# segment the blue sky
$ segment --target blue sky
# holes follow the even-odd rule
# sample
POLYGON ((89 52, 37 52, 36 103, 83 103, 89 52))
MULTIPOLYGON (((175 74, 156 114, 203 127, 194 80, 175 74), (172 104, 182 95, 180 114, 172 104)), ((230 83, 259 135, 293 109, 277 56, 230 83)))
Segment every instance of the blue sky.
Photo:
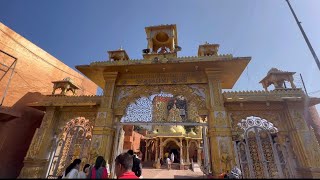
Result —
MULTIPOLYGON (((147 0, 133 1, 128 0, 108 1, 60 0, 50 1, 30 0, 26 1, 8 0, 2 0, 0 8, 0 21, 32 42, 73 68, 75 65, 88 64, 93 61, 107 59, 107 51, 117 49, 122 46, 133 60, 142 58, 141 50, 147 47, 146 37, 144 27, 152 25, 167 24, 177 24, 178 36, 178 42, 182 49, 178 56, 196 56, 198 45, 207 42, 220 44, 220 54, 231 54, 235 56, 251 56, 252 60, 234 87, 234 90, 257 90, 262 88, 259 82, 271 67, 276 67, 282 70, 291 71, 302 73, 308 92, 320 91, 319 77, 320 73, 291 13, 285 0, 173 0, 151 1, 147 0)), ((316 52, 320 57, 320 0, 290 0, 292 5, 308 36, 316 52)), ((320 97, 320 92, 310 94, 320 97)), ((297 86, 302 86, 298 79, 297 86)))

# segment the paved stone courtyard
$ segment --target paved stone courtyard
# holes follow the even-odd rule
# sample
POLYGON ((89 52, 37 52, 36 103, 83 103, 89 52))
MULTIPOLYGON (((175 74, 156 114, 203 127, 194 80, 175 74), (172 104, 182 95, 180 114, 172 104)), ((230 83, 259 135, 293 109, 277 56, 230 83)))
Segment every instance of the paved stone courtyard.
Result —
POLYGON ((202 172, 194 172, 191 170, 184 170, 170 169, 172 170, 165 169, 164 165, 161 169, 157 169, 150 167, 143 167, 142 172, 143 179, 144 178, 151 178, 153 179, 162 178, 187 179, 206 179, 202 172))

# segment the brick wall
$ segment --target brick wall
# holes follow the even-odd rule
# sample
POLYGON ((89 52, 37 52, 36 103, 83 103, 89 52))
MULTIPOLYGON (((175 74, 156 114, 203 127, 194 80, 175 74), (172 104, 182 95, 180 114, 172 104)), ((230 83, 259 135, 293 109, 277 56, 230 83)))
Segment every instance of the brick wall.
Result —
MULTIPOLYGON (((36 128, 40 126, 44 114, 42 111, 26 106, 28 103, 41 100, 41 94, 51 94, 53 85, 51 81, 61 80, 66 77, 70 77, 82 90, 77 91, 77 95, 95 95, 97 90, 97 85, 85 77, 46 52, 1 23, 0 24, 0 49, 18 59, 16 66, 3 106, 9 106, 11 110, 21 115, 21 117, 5 121, 0 121, 0 178, 15 178, 19 175, 20 171, 23 166, 23 160, 27 152, 36 128)), ((1 100, 10 75, 11 69, 6 76, 0 82, 0 96, 1 100)), ((0 52, 0 62, 8 66, 15 60, 0 52)), ((0 69, 8 69, 0 65, 0 69)), ((0 77, 4 72, 0 71, 0 77)))
POLYGON ((131 149, 135 152, 139 152, 140 150, 140 142, 142 138, 144 138, 145 137, 137 132, 133 131, 134 127, 133 125, 127 125, 123 127, 124 131, 125 131, 124 140, 123 150, 126 151, 130 149, 131 149))
MULTIPOLYGON (((0 49, 5 52, 17 58, 18 58, 17 64, 3 105, 6 106, 11 106, 28 92, 39 92, 43 94, 51 94, 53 85, 51 81, 61 80, 66 77, 69 77, 82 89, 77 91, 77 94, 82 95, 95 95, 97 90, 97 85, 82 75, 66 65, 62 62, 46 52, 29 41, 0 22, 0 49)), ((10 72, 0 82, 0 98, 2 97, 5 87, 8 83, 10 72)), ((0 62, 8 66, 15 60, 1 53, 0 52, 0 62)), ((0 69, 8 69, 1 66, 0 64, 0 69)), ((2 75, 3 71, 0 71, 0 75, 2 75)))

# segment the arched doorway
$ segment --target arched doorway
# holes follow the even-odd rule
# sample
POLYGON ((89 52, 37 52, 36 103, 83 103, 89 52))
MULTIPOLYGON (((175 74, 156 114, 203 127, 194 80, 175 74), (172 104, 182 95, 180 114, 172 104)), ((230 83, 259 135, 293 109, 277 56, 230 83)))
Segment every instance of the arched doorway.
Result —
POLYGON ((287 178, 292 177, 287 163, 287 154, 286 149, 281 147, 276 141, 278 130, 273 124, 264 119, 257 117, 252 116, 246 118, 241 121, 238 125, 243 131, 239 138, 235 141, 236 145, 236 149, 238 157, 238 161, 244 178, 280 178, 284 177, 287 178))
POLYGON ((50 164, 49 172, 48 177, 54 177, 61 176, 66 166, 68 166, 73 160, 78 158, 82 160, 82 164, 86 164, 88 160, 89 148, 91 143, 92 133, 92 127, 89 120, 82 117, 78 117, 67 122, 58 138, 57 146, 53 154, 50 164))
MULTIPOLYGON (((172 163, 180 163, 180 158, 181 160, 180 153, 180 148, 178 144, 174 141, 169 141, 169 143, 168 141, 164 147, 164 152, 165 154, 168 153, 170 159, 172 160, 171 157, 172 152, 174 155, 174 162, 172 163)), ((163 156, 166 158, 168 157, 163 156)))

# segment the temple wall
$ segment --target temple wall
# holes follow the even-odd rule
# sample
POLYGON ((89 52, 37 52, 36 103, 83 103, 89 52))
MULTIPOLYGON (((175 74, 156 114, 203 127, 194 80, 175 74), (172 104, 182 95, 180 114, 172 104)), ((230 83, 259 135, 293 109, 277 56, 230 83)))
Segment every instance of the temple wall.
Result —
MULTIPOLYGON (((13 105, 28 92, 39 92, 43 94, 51 94, 53 85, 50 81, 62 80, 63 78, 70 77, 81 89, 77 91, 77 95, 95 95, 97 90, 97 85, 59 60, 54 57, 37 46, 1 23, 0 24, 0 50, 1 50, 17 58, 18 59, 12 79, 3 105, 6 106, 11 106, 13 105)), ((9 79, 11 71, 0 81, 0 98, 4 94, 4 90, 9 79)), ((7 56, 0 52, 0 62, 8 66, 15 60, 7 56)), ((7 69, 2 66, 1 69, 7 69)), ((1 75, 4 72, 0 71, 1 75)))
POLYGON ((309 108, 309 110, 312 122, 311 120, 311 124, 314 130, 318 143, 320 144, 320 118, 317 110, 315 106, 313 106, 309 108))

